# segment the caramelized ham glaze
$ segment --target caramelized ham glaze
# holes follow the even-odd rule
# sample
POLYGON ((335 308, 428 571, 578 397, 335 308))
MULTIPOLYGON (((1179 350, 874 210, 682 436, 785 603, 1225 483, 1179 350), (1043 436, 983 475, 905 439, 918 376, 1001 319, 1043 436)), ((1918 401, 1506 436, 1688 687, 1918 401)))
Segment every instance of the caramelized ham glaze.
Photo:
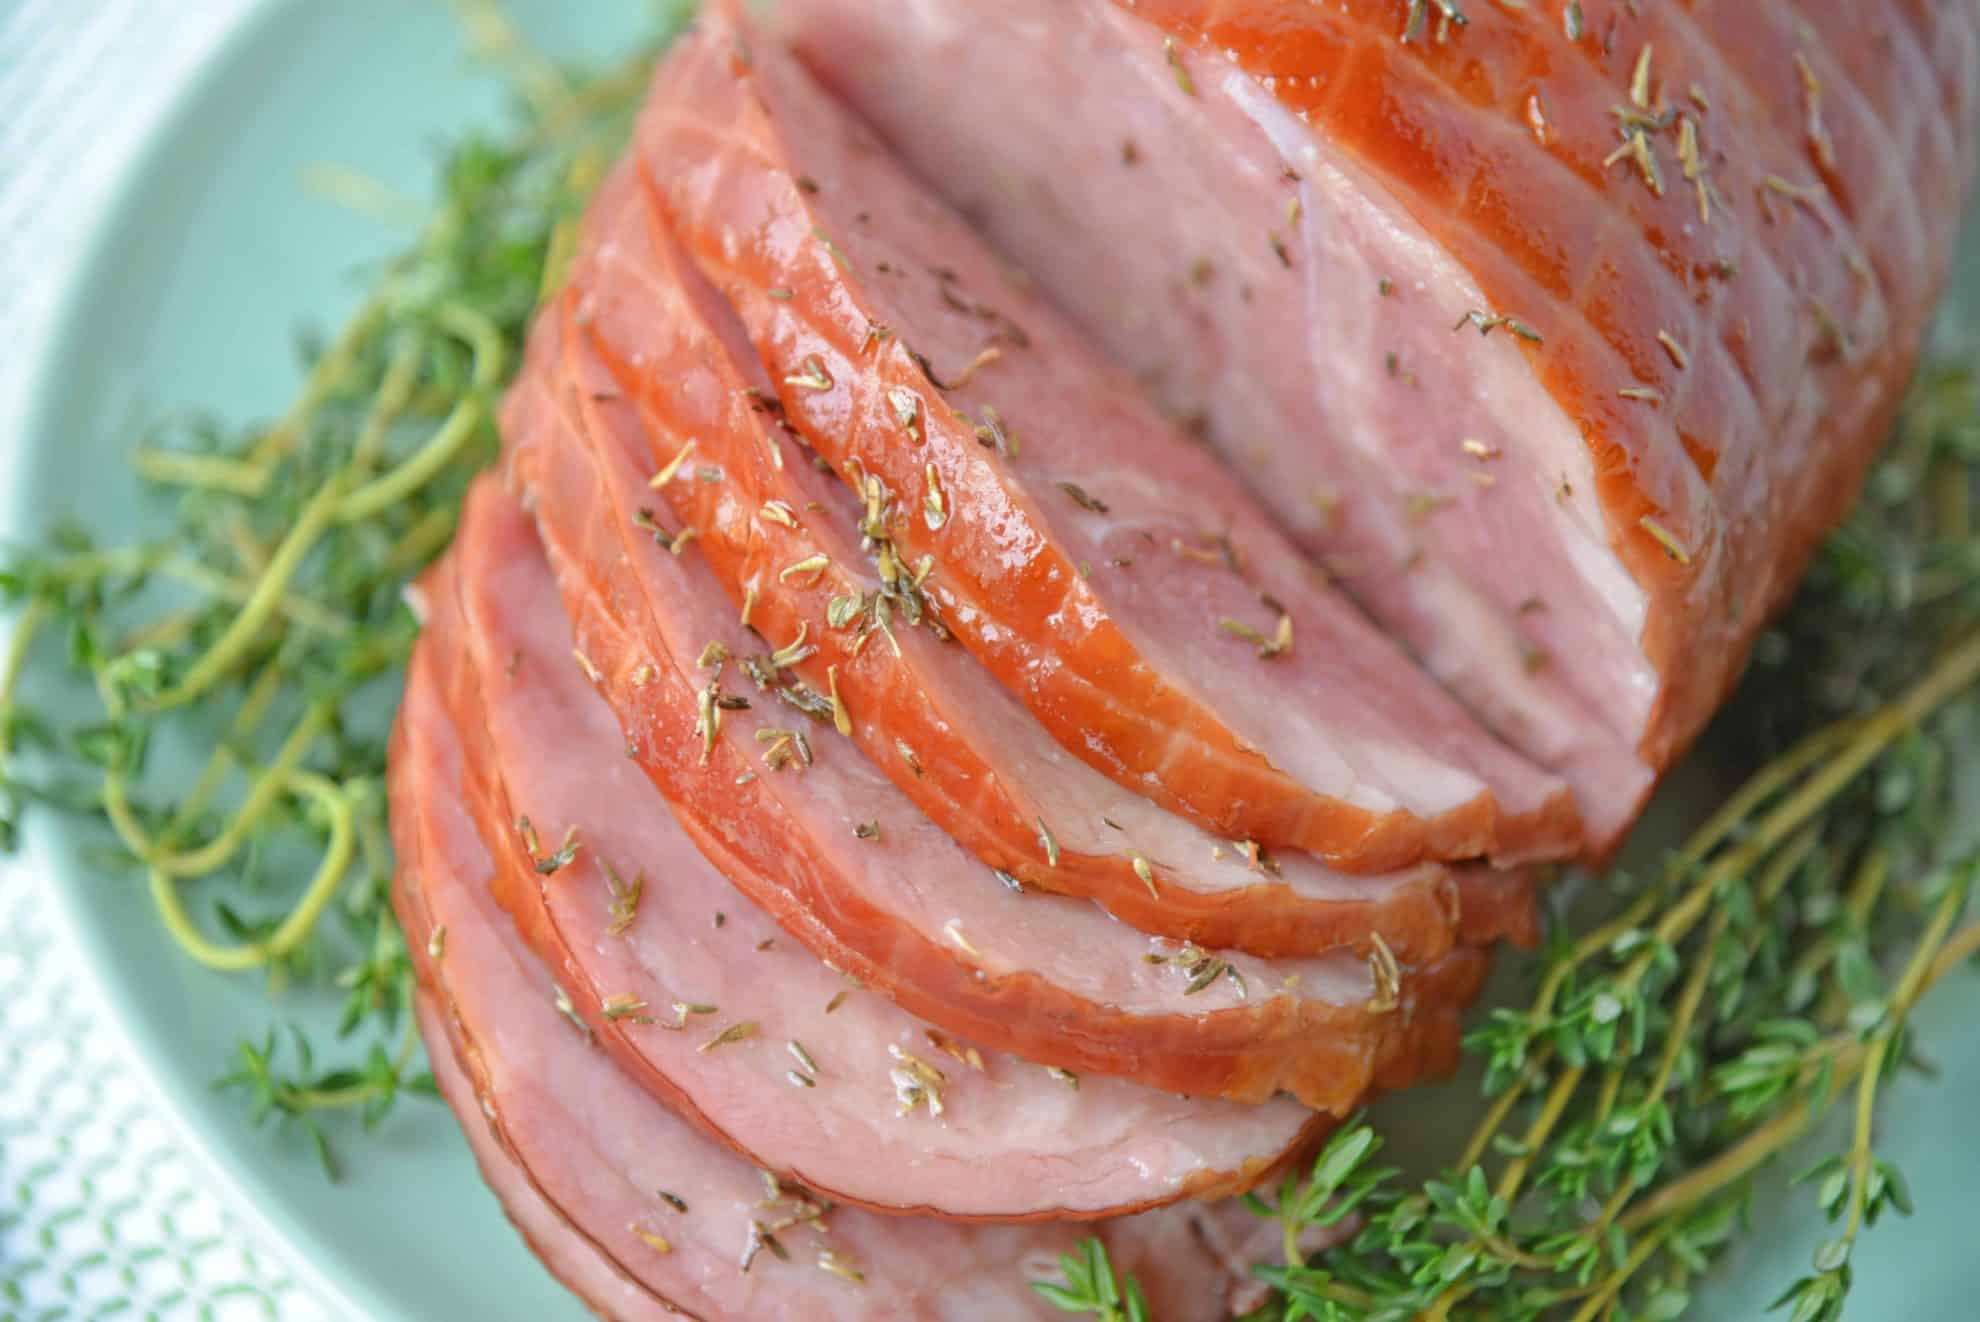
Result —
POLYGON ((1404 40, 1404 7, 1392 0, 901 0, 779 0, 783 28, 818 75, 1176 413, 1196 421, 1282 525, 1495 729, 1573 783, 1596 851, 1609 848, 1736 678, 1756 631, 1794 585, 1818 536, 1846 510, 1913 365, 1973 167, 1980 13, 1971 3, 1582 0, 1579 39, 1570 38, 1563 0, 1464 6, 1469 22, 1404 40))
MULTIPOLYGON (((768 380, 730 311, 658 223, 636 167, 624 162, 602 186, 564 294, 539 316, 514 414, 550 380, 562 380, 591 426, 559 429, 509 425, 510 437, 552 455, 521 454, 521 467, 568 462, 597 469, 600 486, 578 489, 577 506, 595 491, 629 510, 645 508, 659 536, 695 529, 685 551, 703 557, 738 608, 748 603, 751 627, 768 639, 807 639, 789 674, 819 694, 837 692, 854 741, 914 804, 986 864, 1028 886, 1094 899, 1123 921, 1153 934, 1270 957, 1308 955, 1343 945, 1365 951, 1380 940, 1405 963, 1441 957, 1459 931, 1474 944, 1523 928, 1529 908, 1525 879, 1467 866, 1457 880, 1436 863, 1368 877, 1340 873, 1295 850, 1264 856, 1215 837, 1098 773, 1060 747, 970 654, 913 620, 913 593, 888 589, 856 531, 857 502, 779 425, 768 380), (573 443, 599 453, 569 455, 573 443)), ((540 502, 546 516, 581 525, 597 513, 540 502)))
POLYGON ((1375 872, 1433 859, 1553 857, 1576 847, 1580 829, 1565 785, 1503 747, 1309 568, 1207 451, 1172 428, 984 248, 962 220, 896 166, 777 46, 752 51, 730 5, 714 5, 663 64, 637 134, 637 149, 674 231, 738 312, 796 430, 865 500, 888 551, 950 629, 1067 749, 1126 786, 1227 836, 1309 851, 1341 868, 1375 872))

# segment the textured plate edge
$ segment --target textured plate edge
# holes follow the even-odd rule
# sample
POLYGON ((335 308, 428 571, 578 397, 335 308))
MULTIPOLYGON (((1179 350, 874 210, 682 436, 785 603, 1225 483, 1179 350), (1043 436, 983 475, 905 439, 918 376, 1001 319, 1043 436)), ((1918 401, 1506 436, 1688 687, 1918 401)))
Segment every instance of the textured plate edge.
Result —
MULTIPOLYGON (((279 1255, 296 1279, 339 1315, 355 1318, 391 1316, 383 1300, 354 1297, 348 1286, 328 1274, 251 1192, 260 1182, 248 1164, 213 1142, 191 1121, 188 1099, 153 1066, 117 1013, 100 971, 111 955, 89 923, 51 843, 51 829, 43 817, 23 833, 23 849, 9 864, 20 880, 48 898, 49 927, 78 989, 89 999, 92 1024, 111 1035, 118 1053, 197 1167, 208 1176, 217 1202, 279 1255)), ((0 533, 15 537, 31 524, 25 490, 18 478, 28 459, 29 439, 46 433, 57 410, 53 365, 79 340, 85 318, 81 297, 95 269, 109 257, 120 217, 137 204, 148 160, 195 109, 198 90, 213 69, 237 57, 286 9, 305 0, 259 0, 214 37, 162 99, 150 122, 135 134, 113 178, 86 212, 85 224, 71 260, 52 283, 51 313, 31 345, 20 409, 0 454, 0 485, 6 492, 0 511, 0 533)))

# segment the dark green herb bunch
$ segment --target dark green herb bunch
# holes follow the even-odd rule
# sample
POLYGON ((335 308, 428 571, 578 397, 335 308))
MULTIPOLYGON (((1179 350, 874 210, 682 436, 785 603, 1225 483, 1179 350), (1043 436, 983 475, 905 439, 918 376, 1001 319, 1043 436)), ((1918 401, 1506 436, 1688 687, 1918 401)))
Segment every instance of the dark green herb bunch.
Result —
POLYGON ((300 1029, 243 1040, 223 1086, 243 1092, 256 1119, 277 1115, 305 1128, 330 1166, 323 1116, 346 1111, 374 1124, 404 1089, 429 1089, 409 1012, 410 966, 389 902, 391 862, 383 778, 386 732, 417 625, 402 589, 449 542, 467 480, 496 450, 493 416, 531 311, 570 250, 579 209, 626 134, 653 52, 597 77, 558 67, 523 47, 499 10, 477 2, 460 6, 470 38, 517 86, 518 114, 509 133, 463 138, 443 159, 437 205, 407 252, 383 268, 363 304, 335 339, 305 348, 307 379, 290 408, 271 424, 239 428, 204 419, 178 420, 143 438, 133 454, 155 536, 61 526, 44 544, 5 552, 0 589, 18 614, 0 687, 0 843, 13 844, 23 808, 41 802, 101 819, 108 827, 99 860, 105 878, 138 877, 179 952, 205 966, 339 998, 338 1042, 313 1044, 300 1029))

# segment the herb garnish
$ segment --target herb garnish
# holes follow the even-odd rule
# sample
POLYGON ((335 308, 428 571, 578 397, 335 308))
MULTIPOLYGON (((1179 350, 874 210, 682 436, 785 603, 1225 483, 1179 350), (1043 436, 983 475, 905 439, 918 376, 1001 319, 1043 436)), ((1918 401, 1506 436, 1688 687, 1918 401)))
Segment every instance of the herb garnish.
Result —
MULTIPOLYGON (((1959 824, 1956 788, 1980 770, 1973 692, 1980 681, 1980 570, 1970 553, 1973 502, 1980 489, 1980 383, 1968 368, 1928 370, 1854 517, 1829 539, 1793 610, 1761 643, 1746 682, 1709 737, 1735 749, 1781 749, 1648 878, 1610 878, 1600 913, 1556 923, 1526 1007, 1496 1009, 1467 1046, 1487 1067, 1480 1122, 1448 1168, 1423 1181, 1376 1163, 1383 1140, 1365 1118, 1341 1128, 1310 1167, 1248 1202, 1283 1231, 1277 1260, 1254 1268, 1272 1295, 1251 1318, 1362 1322, 1404 1318, 1561 1321, 1688 1316, 1694 1283, 1747 1232, 1752 1178, 1840 1110, 1846 1123, 1840 1149, 1803 1167, 1799 1182, 1833 1226, 1808 1272, 1780 1296, 1793 1322, 1838 1322, 1849 1294, 1855 1245, 1884 1216, 1911 1212, 1902 1173, 1877 1153, 1876 1106, 1891 1078, 1917 1061, 1908 1016, 1933 986, 1966 970, 1980 949, 1980 920, 1970 916, 1980 857, 1959 824), (1302 1236, 1348 1223, 1360 1224, 1338 1247, 1309 1256, 1302 1236)), ((1132 1290, 1091 1240, 1042 1291, 1065 1310, 1119 1319, 1132 1290)), ((1374 949, 1370 973, 1387 985, 1393 955, 1374 949)))

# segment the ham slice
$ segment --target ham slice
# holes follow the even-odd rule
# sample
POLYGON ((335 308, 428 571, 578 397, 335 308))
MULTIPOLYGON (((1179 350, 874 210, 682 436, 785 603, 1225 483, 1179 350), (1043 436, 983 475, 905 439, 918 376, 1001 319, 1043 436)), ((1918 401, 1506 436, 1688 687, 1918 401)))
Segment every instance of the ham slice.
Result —
POLYGON ((486 742, 464 779, 503 894, 556 963, 572 1000, 627 1073, 762 1166, 839 1201, 973 1218, 1101 1217, 1193 1195, 1243 1189, 1319 1130, 1318 1118, 1288 1100, 1257 1107, 1192 1100, 1099 1075, 1073 1085, 1034 1064, 954 1039, 827 969, 739 895, 699 854, 640 770, 626 759, 617 720, 571 660, 568 627, 532 527, 501 488, 484 482, 470 498, 448 574, 435 578, 425 646, 460 727, 482 731, 486 742), (570 833, 574 856, 545 876, 515 823, 526 818, 542 858, 570 833), (900 1081, 926 1070, 926 1102, 903 1109, 900 1081), (710 1046, 738 1024, 751 1025, 747 1039, 710 1046))
POLYGON ((1757 630, 1790 591, 1818 538, 1846 509, 1890 419, 1942 281, 1973 160, 1980 9, 1907 0, 1797 6, 1770 0, 1648 5, 1582 0, 1577 40, 1560 2, 1464 6, 1468 22, 1404 37, 1401 6, 1373 0, 1301 5, 1272 0, 782 0, 777 14, 811 68, 1173 412, 1195 421, 1281 525, 1498 732, 1573 783, 1595 850, 1609 849, 1737 676, 1757 630))
MULTIPOLYGON (((532 367, 510 400, 507 438, 519 482, 533 504, 577 643, 570 679, 589 673, 619 716, 627 753, 647 771, 704 853, 749 897, 829 964, 892 996, 902 1007, 963 1040, 1077 1073, 1115 1074, 1191 1096, 1260 1101, 1283 1089, 1315 1109, 1339 1113, 1357 1104, 1371 1086, 1394 1086, 1449 1065, 1456 1049, 1456 1009, 1474 994, 1485 964, 1481 952, 1462 946, 1420 970, 1401 970, 1381 952, 1270 961, 1143 936, 1085 903, 1003 886, 912 804, 825 720, 809 720, 770 651, 739 624, 711 572, 689 548, 670 555, 577 459, 588 450, 544 430, 583 428, 585 410, 563 410, 593 393, 536 376, 532 367)), ((920 754, 909 745, 895 754, 913 764, 920 754)))
POLYGON ((1341 868, 1379 872, 1430 859, 1556 857, 1579 844, 1579 827, 1565 786, 1498 743, 1311 570, 1205 450, 1162 422, 1125 378, 1104 367, 1045 303, 1015 282, 961 221, 903 172, 775 46, 752 51, 728 5, 713 9, 663 64, 637 135, 637 148, 676 233, 738 312, 777 389, 785 417, 869 504, 869 527, 939 618, 1068 750, 1122 784, 1229 837, 1306 850, 1341 868))
MULTIPOLYGON (((940 1322, 1057 1316, 1027 1282, 1057 1274, 1056 1258, 1093 1229, 1057 1223, 981 1227, 829 1207, 806 1190, 775 1181, 698 1133, 628 1079, 554 1008, 552 974, 530 953, 496 902, 488 880, 495 867, 461 802, 464 749, 445 719, 401 721, 392 748, 393 831, 400 864, 393 894, 420 980, 419 1016, 436 1080, 467 1134, 483 1174, 519 1230, 553 1273, 604 1317, 631 1320, 686 1314, 709 1318, 773 1317, 818 1322, 912 1319, 940 1322), (749 1255, 755 1224, 769 1230, 778 1243, 749 1255)), ((1138 1275, 1166 1319, 1221 1319, 1232 1280, 1204 1233, 1235 1213, 1190 1206, 1127 1218, 1097 1227, 1119 1269, 1138 1275)), ((422 714, 443 709, 438 673, 423 647, 409 681, 408 708, 422 714)))
MULTIPOLYGON (((667 529, 696 529, 692 543, 757 631, 771 639, 804 636, 814 650, 789 671, 816 693, 839 693, 854 741, 914 804, 984 863, 1028 886, 1095 899, 1121 920, 1152 934, 1271 957, 1307 955, 1344 944, 1365 952, 1380 940, 1405 963, 1438 958, 1450 948, 1461 915, 1466 940, 1482 942, 1526 926, 1530 909, 1525 881, 1468 868, 1460 882, 1435 863, 1368 878, 1344 875, 1297 851, 1261 859, 1118 785, 1063 750, 971 656, 900 615, 912 599, 888 592, 859 540, 843 486, 816 469, 763 403, 774 395, 735 318, 652 215, 637 167, 629 159, 602 186, 564 294, 541 315, 529 348, 530 372, 568 380, 594 425, 578 430, 608 493, 621 509, 652 508, 667 529), (919 751, 913 767, 898 752, 901 743, 919 751), (664 473, 657 501, 648 481, 664 473), (1049 832, 1056 859, 1040 845, 1049 832)), ((544 517, 583 523, 597 514, 543 501, 544 517)))

